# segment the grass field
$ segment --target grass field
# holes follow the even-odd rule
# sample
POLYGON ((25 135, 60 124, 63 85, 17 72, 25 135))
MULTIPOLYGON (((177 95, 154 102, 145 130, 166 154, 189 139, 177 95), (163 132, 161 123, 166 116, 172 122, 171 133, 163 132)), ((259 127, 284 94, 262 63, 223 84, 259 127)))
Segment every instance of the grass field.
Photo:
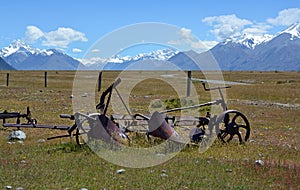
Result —
MULTIPOLYGON (((300 189, 300 123, 300 72, 223 72, 225 81, 242 82, 250 85, 234 85, 226 91, 227 97, 227 104, 230 109, 236 109, 244 113, 248 118, 251 124, 251 134, 250 141, 243 145, 235 141, 227 145, 222 144, 217 141, 204 153, 199 153, 197 147, 186 147, 172 159, 160 165, 139 169, 122 167, 111 163, 97 156, 86 146, 80 147, 75 144, 70 143, 68 138, 57 139, 52 141, 40 142, 41 140, 64 132, 47 129, 23 129, 28 138, 22 143, 8 144, 7 138, 12 129, 6 129, 0 126, 0 190, 9 185, 14 188, 21 187, 28 189, 117 189, 300 189), (255 164, 255 160, 261 160, 265 163, 261 165, 255 164), (117 174, 118 169, 125 169, 125 173, 117 174)), ((6 71, 0 71, 0 113, 4 110, 26 112, 26 107, 30 106, 33 115, 40 124, 69 125, 73 122, 60 119, 58 114, 65 113, 73 113, 72 103, 71 99, 74 75, 74 71, 48 71, 48 87, 44 88, 44 71, 10 71, 10 80, 8 88, 6 84, 6 71)), ((139 112, 146 112, 152 99, 165 99, 176 97, 175 91, 168 85, 153 79, 139 83, 131 92, 130 103, 132 110, 139 112)), ((103 72, 103 89, 108 86, 118 76, 118 72, 103 72)), ((210 101, 210 96, 202 88, 200 83, 195 82, 200 102, 210 101)), ((200 72, 192 72, 193 77, 205 78, 200 72)), ((92 72, 89 76, 97 76, 99 72, 92 72)), ((99 93, 94 100, 98 101, 99 93)), ((137 72, 132 75, 142 74, 137 72)))

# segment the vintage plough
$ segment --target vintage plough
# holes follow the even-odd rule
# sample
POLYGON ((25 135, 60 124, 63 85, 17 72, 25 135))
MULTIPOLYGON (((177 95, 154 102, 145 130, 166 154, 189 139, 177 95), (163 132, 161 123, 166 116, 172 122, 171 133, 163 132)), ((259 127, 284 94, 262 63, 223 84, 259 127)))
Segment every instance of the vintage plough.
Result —
POLYGON ((244 114, 236 110, 228 110, 225 100, 222 93, 222 89, 231 87, 227 86, 223 87, 207 88, 205 82, 202 83, 205 91, 210 91, 217 90, 220 95, 220 99, 205 103, 184 107, 182 107, 156 112, 149 116, 139 113, 131 114, 125 104, 116 87, 122 80, 118 79, 113 83, 102 93, 99 103, 96 107, 100 113, 85 114, 78 112, 72 115, 68 114, 61 114, 59 117, 73 120, 74 124, 70 126, 41 125, 29 119, 27 123, 22 123, 18 122, 14 124, 4 123, 3 127, 27 128, 44 128, 68 131, 67 134, 48 138, 48 140, 58 138, 66 137, 75 138, 78 145, 93 139, 100 139, 106 142, 117 142, 126 145, 130 145, 130 139, 128 134, 132 132, 143 133, 149 138, 152 136, 166 140, 170 140, 184 143, 187 139, 183 137, 188 136, 188 140, 193 143, 198 144, 208 135, 216 134, 219 139, 224 143, 228 143, 236 137, 240 143, 246 142, 250 136, 250 123, 244 114), (221 105, 223 112, 218 116, 211 117, 209 111, 204 117, 189 117, 188 119, 174 116, 166 115, 172 112, 190 109, 199 109, 199 108, 214 105, 221 105), (122 115, 114 114, 109 116, 107 113, 113 90, 117 91, 117 94, 128 111, 128 115, 122 115), (188 133, 187 136, 182 133, 188 133))

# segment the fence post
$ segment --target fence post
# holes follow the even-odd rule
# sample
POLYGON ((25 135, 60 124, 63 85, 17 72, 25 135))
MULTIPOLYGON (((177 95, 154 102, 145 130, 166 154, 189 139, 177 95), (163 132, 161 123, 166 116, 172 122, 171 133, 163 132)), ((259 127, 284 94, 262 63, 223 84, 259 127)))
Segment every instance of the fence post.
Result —
POLYGON ((6 79, 6 86, 9 86, 9 78, 10 74, 8 73, 7 72, 6 79))
POLYGON ((191 96, 190 95, 190 90, 191 76, 191 71, 188 71, 187 80, 187 97, 191 96))
POLYGON ((45 72, 44 75, 44 87, 47 87, 47 72, 45 72))
POLYGON ((98 79, 98 93, 101 89, 102 75, 102 70, 99 74, 98 79))

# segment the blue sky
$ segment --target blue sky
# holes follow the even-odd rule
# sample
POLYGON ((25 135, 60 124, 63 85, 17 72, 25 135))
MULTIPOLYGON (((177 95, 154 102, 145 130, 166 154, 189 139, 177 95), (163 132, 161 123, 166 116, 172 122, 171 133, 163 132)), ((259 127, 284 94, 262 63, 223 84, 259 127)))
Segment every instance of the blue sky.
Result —
POLYGON ((228 37, 234 35, 246 33, 250 33, 254 35, 273 34, 287 27, 294 22, 300 22, 300 0, 253 0, 249 1, 237 0, 211 0, 205 1, 154 0, 148 1, 138 0, 128 0, 124 1, 120 0, 98 1, 100 0, 50 0, 52 1, 36 0, 11 0, 1 2, 1 7, 0 16, 1 20, 0 41, 0 48, 7 46, 15 39, 21 39, 34 46, 42 49, 55 48, 61 49, 71 56, 78 58, 82 58, 88 49, 100 39, 114 31, 120 28, 137 23, 150 22, 164 23, 176 26, 181 29, 181 33, 186 37, 190 35, 194 35, 206 45, 210 47, 228 37))

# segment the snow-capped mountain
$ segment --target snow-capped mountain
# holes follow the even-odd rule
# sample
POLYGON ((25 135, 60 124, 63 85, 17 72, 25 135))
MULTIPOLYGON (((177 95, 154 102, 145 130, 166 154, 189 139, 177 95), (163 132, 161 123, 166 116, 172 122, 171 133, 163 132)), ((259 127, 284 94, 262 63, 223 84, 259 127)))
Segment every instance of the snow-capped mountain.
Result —
POLYGON ((120 57, 120 55, 116 55, 115 57, 110 58, 105 61, 108 63, 123 63, 131 61, 146 60, 146 59, 161 60, 167 60, 172 57, 179 52, 171 49, 161 49, 163 50, 158 50, 148 53, 141 53, 134 56, 128 56, 120 57))
POLYGON ((218 44, 209 51, 213 54, 218 63, 223 70, 300 70, 300 54, 297 52, 300 52, 300 24, 297 23, 274 35, 266 35, 262 37, 250 38, 245 36, 241 36, 234 39, 232 38, 218 44))
MULTIPOLYGON (((217 62, 222 70, 300 70, 300 44, 300 24, 296 23, 285 30, 274 35, 266 34, 262 36, 256 36, 245 34, 229 38, 221 42, 211 49, 209 51, 199 54, 193 51, 183 52, 175 52, 171 50, 165 50, 157 51, 146 54, 140 54, 132 57, 126 56, 124 57, 116 56, 106 60, 105 67, 101 61, 103 69, 117 70, 126 68, 131 64, 139 60, 145 60, 149 59, 158 60, 163 60, 171 62, 179 68, 185 70, 198 70, 203 68, 208 68, 210 67, 203 64, 217 61, 217 62), (202 65, 200 69, 197 64, 202 63, 202 65)), ((168 68, 172 70, 177 68, 168 68)))
POLYGON ((266 34, 265 34, 261 36, 256 36, 249 34, 245 34, 238 36, 230 37, 224 40, 223 42, 219 43, 219 45, 226 45, 231 43, 233 44, 245 46, 246 48, 253 49, 257 46, 261 44, 266 43, 273 40, 275 38, 276 38, 281 35, 288 35, 291 37, 289 38, 290 40, 299 39, 300 37, 300 23, 295 23, 286 29, 274 35, 266 34))
POLYGON ((292 25, 285 30, 279 33, 279 35, 282 34, 290 34, 290 40, 299 39, 300 37, 300 23, 296 23, 292 25))
POLYGON ((179 53, 180 52, 170 49, 163 49, 161 50, 157 50, 152 52, 146 53, 141 53, 134 56, 123 56, 118 55, 105 59, 100 59, 102 60, 93 64, 87 64, 86 66, 90 69, 99 69, 116 70, 125 69, 130 64, 140 61, 140 62, 144 60, 161 61, 166 61, 175 55, 179 53))
POLYGON ((152 59, 164 61, 169 59, 175 55, 179 53, 179 51, 177 51, 170 49, 161 49, 163 50, 158 50, 148 53, 143 54, 139 54, 133 57, 134 60, 137 61, 135 60, 148 59, 152 59))
POLYGON ((273 35, 266 34, 262 36, 256 36, 249 34, 245 34, 238 36, 230 37, 226 39, 222 42, 221 43, 222 45, 231 44, 229 43, 237 44, 241 45, 247 47, 245 48, 253 49, 258 45, 262 43, 266 42, 272 39, 273 37, 273 35))
POLYGON ((34 48, 25 43, 24 41, 20 40, 15 40, 7 47, 5 47, 0 50, 0 57, 7 57, 15 53, 20 52, 18 53, 23 53, 24 55, 41 54, 45 55, 46 56, 50 56, 54 52, 50 50, 41 50, 37 48, 34 48))
POLYGON ((183 70, 197 70, 210 67, 205 65, 216 61, 222 70, 300 70, 300 44, 300 24, 294 24, 285 30, 274 35, 270 35, 266 34, 262 36, 244 35, 232 37, 225 40, 206 52, 199 54, 193 51, 183 52, 176 52, 170 49, 162 50, 144 54, 139 54, 133 57, 127 56, 123 57, 117 56, 113 57, 94 65, 89 65, 89 69, 96 69, 98 68, 110 70, 120 70, 128 68, 129 65, 138 61, 139 60, 162 60, 170 62, 177 66, 177 68, 168 68, 171 69, 175 69, 179 68, 183 70), (198 64, 202 64, 200 69, 198 64))
POLYGON ((56 69, 63 70, 73 70, 77 68, 81 63, 64 53, 56 49, 52 49, 42 50, 31 46, 20 40, 16 40, 7 47, 2 48, 0 51, 0 56, 10 65, 18 70, 58 70, 56 69))
POLYGON ((93 62, 89 63, 85 61, 85 66, 76 60, 64 53, 55 49, 42 50, 34 48, 19 40, 14 41, 11 45, 0 50, 0 56, 4 61, 2 65, 6 62, 18 70, 74 70, 78 68, 83 69, 100 70, 120 70, 127 69, 131 64, 137 66, 137 64, 143 65, 131 68, 146 69, 168 69, 199 70, 204 68, 211 69, 208 65, 212 62, 217 62, 222 70, 300 70, 300 23, 295 23, 286 29, 274 35, 255 36, 246 34, 229 38, 218 44, 208 51, 200 54, 194 51, 180 52, 170 49, 159 50, 148 53, 141 53, 134 56, 122 56, 118 55, 108 58, 99 58, 97 63, 93 62), (167 62, 172 62, 175 67, 160 67, 167 62), (197 64, 203 64, 200 69, 197 64))

